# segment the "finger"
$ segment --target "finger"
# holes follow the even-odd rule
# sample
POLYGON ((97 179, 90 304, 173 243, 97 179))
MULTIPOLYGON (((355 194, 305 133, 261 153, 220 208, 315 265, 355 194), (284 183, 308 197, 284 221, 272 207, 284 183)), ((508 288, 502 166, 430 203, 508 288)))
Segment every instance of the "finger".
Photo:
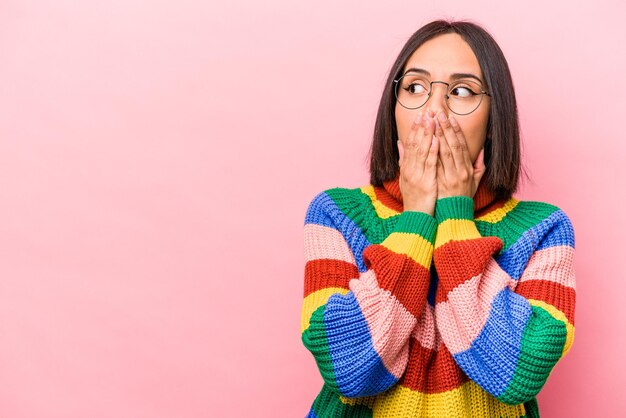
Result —
POLYGON ((443 191, 443 185, 445 182, 445 175, 444 168, 443 164, 439 158, 438 157, 437 168, 437 173, 438 193, 444 192, 443 191))
POLYGON ((412 125, 412 129, 408 136, 406 144, 403 144, 404 154, 403 167, 407 173, 423 170, 419 162, 419 153, 424 152, 422 149, 422 139, 424 127, 422 121, 422 114, 420 112, 412 125))
POLYGON ((453 141, 449 143, 458 166, 462 164, 468 167, 472 167, 473 165, 470 157, 466 139, 458 123, 454 117, 450 117, 449 121, 453 131, 455 133, 453 141))
POLYGON ((456 155, 454 154, 454 150, 451 145, 455 142, 456 137, 456 133, 450 122, 450 120, 442 110, 437 115, 437 120, 444 136, 448 139, 448 145, 450 150, 452 154, 452 158, 454 159, 455 166, 459 166, 459 161, 456 160, 456 155))
POLYGON ((411 131, 407 136, 406 143, 403 143, 403 159, 402 166, 405 173, 423 172, 423 164, 420 164, 419 159, 419 154, 423 152, 422 140, 424 128, 422 119, 423 115, 420 111, 411 127, 411 131))
POLYGON ((449 139, 444 134, 439 124, 438 119, 435 119, 437 126, 436 131, 436 135, 440 141, 440 147, 439 156, 443 166, 443 171, 453 172, 456 168, 453 152, 449 144, 449 139))
POLYGON ((404 142, 404 144, 406 148, 410 148, 412 145, 417 143, 417 135, 421 126, 422 113, 418 113, 416 117, 411 126, 410 132, 404 142))
POLYGON ((432 146, 432 139, 434 132, 434 124, 432 119, 427 116, 422 118, 422 123, 424 127, 420 140, 419 150, 417 154, 419 162, 423 166, 428 156, 430 149, 432 146))
POLYGON ((428 170, 432 172, 432 174, 436 175, 437 166, 438 162, 438 153, 439 141, 437 137, 433 135, 431 144, 428 155, 425 162, 425 170, 428 170))

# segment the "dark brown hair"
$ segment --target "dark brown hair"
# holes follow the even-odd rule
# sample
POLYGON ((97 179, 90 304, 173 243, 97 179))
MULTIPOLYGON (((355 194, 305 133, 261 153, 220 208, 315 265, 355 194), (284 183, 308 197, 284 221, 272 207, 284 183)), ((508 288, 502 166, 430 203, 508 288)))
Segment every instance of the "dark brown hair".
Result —
POLYGON ((397 146, 398 135, 395 120, 395 112, 396 100, 393 88, 393 80, 401 76, 408 59, 423 43, 439 35, 450 33, 457 33, 467 42, 476 56, 484 77, 487 89, 490 93, 491 101, 487 130, 484 159, 486 167, 482 180, 496 195, 498 199, 509 199, 517 189, 519 177, 523 170, 521 163, 521 149, 517 107, 513 83, 507 62, 499 46, 490 34, 477 24, 467 21, 452 21, 438 20, 427 24, 415 32, 405 44, 390 71, 379 105, 370 152, 370 182, 375 186, 382 186, 383 182, 394 179, 399 171, 399 154, 397 146))

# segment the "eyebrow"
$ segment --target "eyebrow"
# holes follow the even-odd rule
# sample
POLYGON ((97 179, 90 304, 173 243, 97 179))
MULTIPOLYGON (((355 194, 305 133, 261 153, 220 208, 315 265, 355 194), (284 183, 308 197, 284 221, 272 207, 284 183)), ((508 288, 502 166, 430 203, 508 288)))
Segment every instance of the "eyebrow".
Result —
MULTIPOLYGON (((469 73, 455 73, 450 76, 450 80, 455 80, 465 78, 473 78, 480 82, 483 85, 483 81, 477 76, 473 74, 469 73)), ((405 73, 406 74, 410 72, 415 72, 423 74, 429 77, 431 76, 430 72, 424 69, 412 67, 408 69, 405 73)))

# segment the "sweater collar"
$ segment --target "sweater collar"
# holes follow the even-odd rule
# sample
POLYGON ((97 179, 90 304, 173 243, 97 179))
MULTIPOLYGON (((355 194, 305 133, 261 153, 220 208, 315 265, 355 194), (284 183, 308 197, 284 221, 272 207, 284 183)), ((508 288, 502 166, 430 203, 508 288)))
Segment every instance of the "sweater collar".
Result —
MULTIPOLYGON (((490 210, 489 209, 496 201, 496 196, 494 192, 489 189, 484 181, 481 181, 473 198, 474 204, 474 210, 475 214, 479 212, 483 213, 490 210)), ((387 181, 383 183, 383 188, 387 193, 396 207, 402 207, 402 197, 399 185, 399 172, 394 179, 387 181)))

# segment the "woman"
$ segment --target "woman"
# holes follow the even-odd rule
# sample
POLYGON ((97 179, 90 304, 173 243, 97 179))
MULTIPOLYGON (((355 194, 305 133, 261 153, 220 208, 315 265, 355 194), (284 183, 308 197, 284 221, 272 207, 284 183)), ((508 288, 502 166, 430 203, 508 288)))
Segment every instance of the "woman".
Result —
POLYGON ((419 29, 407 42, 393 66, 379 108, 371 151, 370 184, 356 189, 334 188, 318 194, 309 205, 305 222, 305 288, 301 322, 302 341, 314 357, 325 383, 307 415, 313 417, 539 417, 536 397, 557 362, 571 349, 574 333, 575 280, 573 267, 574 235, 571 222, 562 210, 548 203, 520 201, 514 197, 521 168, 517 108, 508 65, 498 45, 486 31, 474 23, 435 21, 419 29))

